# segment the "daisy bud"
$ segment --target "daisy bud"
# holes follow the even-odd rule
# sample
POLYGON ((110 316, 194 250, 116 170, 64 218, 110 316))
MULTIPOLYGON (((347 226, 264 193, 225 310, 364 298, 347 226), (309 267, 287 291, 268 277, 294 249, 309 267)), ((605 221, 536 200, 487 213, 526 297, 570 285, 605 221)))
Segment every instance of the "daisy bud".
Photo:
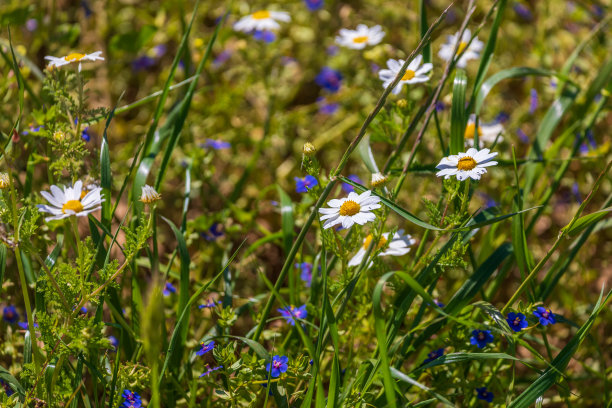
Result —
POLYGON ((146 204, 150 204, 155 202, 161 199, 161 195, 152 187, 148 185, 144 185, 143 187, 142 185, 142 192, 141 196, 140 201, 146 204))
POLYGON ((371 181, 371 186, 374 188, 383 186, 388 181, 388 177, 379 172, 372 174, 371 181))
POLYGON ((5 189, 9 187, 10 183, 9 177, 8 173, 3 172, 1 173, 0 174, 0 189, 5 189))
POLYGON ((407 103, 406 99, 401 99, 396 102, 398 108, 403 109, 405 109, 408 105, 408 101, 407 103))
POLYGON ((304 155, 309 156, 311 156, 315 154, 316 153, 316 149, 314 145, 312 143, 308 142, 306 142, 303 147, 303 151, 304 155))
POLYGON ((64 140, 66 137, 65 133, 63 131, 59 130, 53 133, 53 138, 56 142, 60 142, 64 140))

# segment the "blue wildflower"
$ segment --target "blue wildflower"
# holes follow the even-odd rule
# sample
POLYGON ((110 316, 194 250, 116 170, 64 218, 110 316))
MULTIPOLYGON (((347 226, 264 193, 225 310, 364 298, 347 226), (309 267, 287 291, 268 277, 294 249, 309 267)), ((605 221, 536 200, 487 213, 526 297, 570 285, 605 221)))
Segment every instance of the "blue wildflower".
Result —
POLYGON ((313 265, 307 262, 303 262, 305 263, 296 263, 295 266, 296 268, 300 269, 301 273, 300 274, 300 279, 304 282, 306 287, 310 287, 311 286, 313 265))
POLYGON ((8 323, 12 324, 16 323, 19 319, 19 315, 15 306, 14 305, 10 305, 3 308, 3 320, 7 322, 8 323))
POLYGON ((339 51, 339 47, 335 45, 331 45, 326 48, 326 52, 329 56, 333 56, 337 55, 338 51, 339 51))
POLYGON ((551 325, 556 323, 556 319, 554 314, 552 313, 550 309, 540 306, 536 308, 536 309, 533 313, 534 316, 539 319, 540 324, 544 326, 551 324, 551 325))
POLYGON ((442 302, 437 299, 434 299, 434 303, 440 308, 444 308, 446 305, 442 302))
POLYGON ((223 366, 221 366, 210 368, 210 366, 207 363, 206 367, 205 365, 206 371, 199 376, 200 378, 208 375, 215 371, 223 368, 223 366))
POLYGON ((538 94, 536 89, 532 88, 530 91, 530 104, 529 113, 532 114, 537 110, 538 106, 538 94))
POLYGON ((303 180, 297 177, 293 177, 296 183, 296 192, 301 193, 306 193, 310 189, 319 184, 317 180, 314 176, 310 175, 306 175, 303 180))
POLYGON ((218 223, 213 223, 210 228, 206 231, 205 231, 200 234, 205 240, 210 241, 214 241, 223 236, 224 234, 222 225, 218 223))
POLYGON ((232 51, 227 49, 221 52, 214 60, 212 64, 213 64, 213 66, 217 67, 223 64, 228 61, 231 57, 232 55, 232 51))
POLYGON ((26 130, 22 131, 21 135, 26 135, 30 133, 35 133, 40 131, 40 130, 45 127, 41 125, 40 126, 36 126, 30 125, 29 126, 28 130, 26 130))
POLYGON ((507 113, 502 111, 500 112, 499 112, 495 119, 495 122, 504 123, 505 123, 510 119, 510 115, 507 113))
POLYGON ((529 137, 528 137, 523 130, 519 128, 518 130, 517 128, 517 134, 521 142, 526 144, 530 143, 529 137))
POLYGON ((435 105, 435 108, 437 112, 442 112, 446 109, 446 105, 441 101, 437 101, 435 105))
POLYGON ((533 16, 529 8, 523 4, 518 2, 513 5, 513 8, 517 15, 523 19, 524 20, 529 21, 533 20, 533 16))
POLYGON ((209 299, 208 303, 203 304, 198 306, 199 309, 209 308, 213 308, 223 303, 220 301, 212 301, 209 299))
MULTIPOLYGON (((349 193, 354 191, 354 187, 351 185, 347 183, 342 183, 342 189, 345 193, 349 193)), ((363 184, 363 181, 356 175, 352 174, 347 177, 347 178, 352 181, 359 184, 363 184)))
POLYGON ((201 356, 205 354, 214 349, 215 343, 216 342, 212 341, 207 344, 204 343, 206 342, 201 342, 200 345, 201 345, 201 349, 196 352, 196 355, 201 356))
POLYGON ((0 379, 0 384, 3 388, 5 392, 9 397, 14 394, 15 391, 10 387, 9 383, 5 382, 4 380, 0 379))
POLYGON ((487 391, 487 387, 481 387, 476 389, 477 393, 478 393, 477 398, 488 402, 492 402, 494 396, 492 392, 487 391))
POLYGON ((108 340, 110 341, 111 345, 115 351, 116 351, 119 345, 119 343, 118 339, 114 336, 110 335, 109 337, 108 335, 108 340))
POLYGON ((516 313, 510 312, 512 313, 509 313, 506 319, 511 329, 516 332, 520 332, 520 331, 528 326, 528 323, 524 314, 520 313, 516 313))
POLYGON ((585 133, 586 138, 588 142, 588 143, 592 149, 596 149, 597 148, 597 144, 594 137, 592 129, 587 129, 585 133))
MULTIPOLYGON (((29 328, 28 322, 26 321, 22 322, 19 322, 17 323, 20 328, 24 330, 28 330, 29 328)), ((38 323, 34 322, 34 328, 39 328, 39 327, 38 323)))
POLYGON ((168 48, 166 44, 157 44, 153 49, 156 57, 159 58, 163 56, 167 52, 167 48, 168 48))
POLYGON ((472 335, 470 339, 470 343, 477 346, 479 348, 483 348, 489 343, 493 342, 494 338, 490 330, 473 330, 472 335))
POLYGON ((328 102, 326 98, 322 97, 318 97, 320 98, 317 98, 317 104, 319 107, 319 113, 323 115, 333 115, 338 109, 340 104, 332 102, 328 102))
POLYGON ((203 148, 211 148, 215 150, 217 150, 226 149, 231 147, 231 144, 228 142, 218 140, 208 139, 207 140, 204 144, 199 145, 203 148))
POLYGON ((261 41, 267 43, 271 43, 275 41, 276 39, 276 35, 274 32, 266 30, 255 30, 253 33, 253 38, 258 41, 261 41))
POLYGON ((305 4, 310 11, 316 11, 320 9, 324 6, 324 0, 304 0, 305 4))
POLYGON ((340 72, 329 67, 323 67, 319 73, 315 78, 316 84, 328 91, 332 93, 336 93, 340 89, 342 78, 342 76, 340 72))
POLYGON ((142 407, 142 403, 140 395, 137 393, 126 389, 126 390, 123 391, 122 396, 124 400, 120 408, 138 408, 142 407))
POLYGON ((153 58, 147 55, 142 55, 133 60, 131 66, 132 64, 132 70, 136 72, 148 70, 156 65, 156 60, 153 58))
POLYGON ((305 319, 307 316, 306 305, 303 305, 295 309, 295 306, 288 306, 284 308, 280 308, 276 310, 287 320, 290 325, 295 326, 295 322, 294 318, 301 319, 305 319))
POLYGON ((424 364, 428 363, 435 360, 440 357, 444 355, 444 348, 440 348, 438 349, 433 351, 429 353, 427 358, 424 360, 424 364))
POLYGON ((176 289, 170 282, 166 282, 165 286, 162 293, 163 293, 164 296, 168 296, 172 293, 176 293, 176 289))
POLYGON ((38 27, 38 22, 37 20, 32 18, 27 20, 25 26, 27 30, 31 32, 35 31, 38 27))
POLYGON ((279 377, 281 373, 285 373, 288 369, 288 357, 275 355, 272 360, 272 362, 266 365, 266 370, 271 373, 271 378, 275 378, 279 377))

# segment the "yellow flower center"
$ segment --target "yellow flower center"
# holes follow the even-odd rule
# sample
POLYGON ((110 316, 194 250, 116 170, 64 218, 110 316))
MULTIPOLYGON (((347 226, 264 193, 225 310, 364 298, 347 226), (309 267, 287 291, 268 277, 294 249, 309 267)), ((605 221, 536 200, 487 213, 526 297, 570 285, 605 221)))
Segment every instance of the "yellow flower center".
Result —
POLYGON ((359 204, 354 201, 350 200, 346 200, 341 206, 339 212, 340 216, 352 216, 360 212, 361 207, 359 204))
POLYGON ((468 44, 467 42, 461 41, 459 45, 457 53, 460 54, 465 50, 468 44))
POLYGON ((477 164, 475 160, 471 157, 467 156, 460 158, 457 165, 457 169, 462 170, 468 171, 473 169, 475 168, 477 164))
POLYGON ((415 76, 415 72, 411 70, 406 70, 406 71, 402 78, 403 81, 407 81, 413 79, 415 76))
MULTIPOLYGON (((371 243, 373 238, 373 234, 368 234, 364 242, 363 249, 367 250, 371 243)), ((387 242, 387 239, 383 236, 382 235, 375 249, 378 250, 385 246, 387 242)))
POLYGON ((354 43, 365 43, 370 38, 367 36, 357 36, 359 37, 354 37, 353 40, 354 43))
POLYGON ((84 210, 83 206, 79 200, 69 200, 64 204, 62 208, 62 212, 66 214, 67 210, 71 210, 75 212, 76 214, 84 210))
POLYGON ((252 14, 252 18, 256 19, 257 20, 267 19, 270 18, 270 12, 266 10, 263 10, 255 12, 252 14))
MULTIPOLYGON (((464 135, 465 140, 466 139, 474 139, 475 135, 475 132, 476 128, 474 123, 469 123, 466 127, 464 135)), ((482 129, 479 125, 478 130, 478 136, 480 137, 482 134, 482 129)))
POLYGON ((72 53, 68 55, 63 58, 67 61, 73 62, 71 61, 79 61, 86 56, 86 54, 76 53, 72 53))

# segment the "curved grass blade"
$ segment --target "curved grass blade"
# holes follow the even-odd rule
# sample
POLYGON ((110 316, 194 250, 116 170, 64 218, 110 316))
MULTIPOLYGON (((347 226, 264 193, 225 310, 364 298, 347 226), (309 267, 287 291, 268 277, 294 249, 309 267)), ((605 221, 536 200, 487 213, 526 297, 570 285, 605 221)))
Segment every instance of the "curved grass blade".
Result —
MULTIPOLYGON (((606 216, 612 211, 612 207, 609 207, 598 211, 581 217, 575 221, 571 228, 567 229, 567 234, 571 237, 575 236, 590 226, 598 222, 606 216)), ((567 227, 564 227, 561 232, 565 231, 567 227)))
POLYGON ((371 147, 368 134, 366 135, 357 146, 358 153, 366 166, 371 173, 375 173, 379 172, 379 170, 374 157, 371 147))
POLYGON ((435 398, 446 406, 455 407, 455 405, 443 396, 439 394, 422 384, 415 380, 411 378, 407 375, 392 367, 390 370, 392 376, 397 379, 404 382, 417 387, 435 397, 435 398))
POLYGON ((279 194, 280 199, 280 203, 282 222, 282 231, 285 254, 289 252, 293 242, 293 231, 294 227, 293 212, 293 205, 291 199, 280 186, 277 185, 277 190, 279 194))
POLYGON ((467 121, 465 106, 465 94, 467 86, 467 76, 464 70, 457 69, 453 83, 453 91, 451 113, 451 129, 450 152, 451 155, 455 155, 465 150, 464 147, 464 138, 465 128, 467 121))

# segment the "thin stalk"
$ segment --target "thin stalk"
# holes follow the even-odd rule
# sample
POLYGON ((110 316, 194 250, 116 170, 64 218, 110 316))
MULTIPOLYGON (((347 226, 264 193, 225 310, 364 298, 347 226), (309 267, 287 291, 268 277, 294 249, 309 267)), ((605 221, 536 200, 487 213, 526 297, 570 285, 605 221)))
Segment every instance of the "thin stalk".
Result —
MULTIPOLYGON (((76 216, 71 216, 70 219, 76 244, 77 250, 77 266, 79 269, 83 260, 82 257, 82 251, 81 242, 79 238, 78 222, 76 216)), ((85 276, 85 271, 79 270, 81 281, 81 289, 82 299, 86 299, 85 276)))

